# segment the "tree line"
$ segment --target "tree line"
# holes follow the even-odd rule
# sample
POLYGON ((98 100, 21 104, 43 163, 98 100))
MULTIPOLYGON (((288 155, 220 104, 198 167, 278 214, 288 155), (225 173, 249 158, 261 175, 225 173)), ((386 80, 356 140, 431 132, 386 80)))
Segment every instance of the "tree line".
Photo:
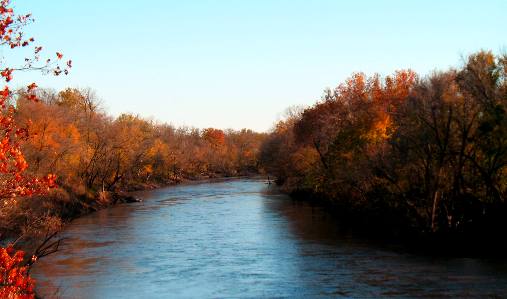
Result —
POLYGON ((21 148, 28 166, 26 171, 32 176, 41 177, 49 173, 56 174, 57 187, 46 194, 11 205, 0 217, 4 234, 19 234, 23 230, 41 230, 48 223, 57 223, 85 212, 106 206, 117 201, 118 192, 143 189, 197 179, 258 174, 258 151, 266 134, 246 129, 240 130, 200 129, 188 127, 176 127, 131 114, 122 114, 115 118, 106 113, 92 90, 69 88, 59 92, 37 89, 38 102, 26 101, 27 93, 20 91, 16 101, 16 123, 27 124, 28 137, 22 144, 21 148))
POLYGON ((273 175, 286 191, 332 202, 347 214, 370 223, 372 227, 382 224, 398 229, 414 232, 437 233, 478 233, 506 231, 507 165, 507 56, 481 51, 469 56, 460 67, 442 71, 436 71, 424 78, 409 70, 398 71, 390 76, 355 74, 333 90, 327 90, 321 100, 307 109, 293 109, 287 118, 278 123, 261 147, 260 162, 273 175))
POLYGON ((189 179, 223 176, 235 176, 255 173, 257 169, 257 151, 265 135, 245 129, 241 130, 200 129, 187 127, 176 127, 144 118, 133 114, 122 114, 117 117, 112 117, 105 113, 93 91, 88 89, 82 90, 68 88, 60 92, 39 89, 37 103, 25 101, 22 94, 18 102, 18 111, 17 116, 20 122, 30 122, 30 139, 23 144, 23 151, 29 163, 29 170, 36 175, 51 173, 58 174, 58 183, 63 186, 77 186, 93 190, 133 189, 147 183, 171 183, 189 179))

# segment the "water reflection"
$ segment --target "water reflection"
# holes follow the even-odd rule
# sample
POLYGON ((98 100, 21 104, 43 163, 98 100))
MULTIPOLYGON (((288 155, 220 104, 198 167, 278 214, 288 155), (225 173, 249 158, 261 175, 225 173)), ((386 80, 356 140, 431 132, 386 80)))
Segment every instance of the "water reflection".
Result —
POLYGON ((378 297, 387 296, 480 297, 507 294, 507 264, 477 259, 439 259, 412 255, 376 245, 339 230, 333 219, 321 209, 295 203, 258 180, 236 180, 218 183, 190 185, 139 193, 146 200, 141 203, 119 206, 76 220, 64 233, 69 239, 61 252, 41 261, 34 273, 39 281, 38 291, 51 297, 58 288, 61 298, 134 298, 271 297, 378 297))

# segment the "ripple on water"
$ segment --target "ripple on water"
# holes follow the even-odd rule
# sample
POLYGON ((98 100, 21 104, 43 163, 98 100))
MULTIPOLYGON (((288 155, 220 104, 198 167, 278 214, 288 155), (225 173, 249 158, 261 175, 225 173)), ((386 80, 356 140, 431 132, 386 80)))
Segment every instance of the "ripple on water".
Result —
POLYGON ((118 206, 77 219, 66 229, 63 236, 68 238, 60 252, 42 260, 35 266, 33 274, 38 280, 38 292, 53 297, 57 292, 60 298, 174 298, 245 297, 249 298, 272 297, 294 298, 319 297, 481 297, 507 294, 507 266, 505 262, 476 259, 443 259, 418 256, 392 250, 342 232, 325 211, 289 200, 263 181, 253 180, 236 180, 218 183, 196 184, 137 193, 145 200, 141 203, 118 206))

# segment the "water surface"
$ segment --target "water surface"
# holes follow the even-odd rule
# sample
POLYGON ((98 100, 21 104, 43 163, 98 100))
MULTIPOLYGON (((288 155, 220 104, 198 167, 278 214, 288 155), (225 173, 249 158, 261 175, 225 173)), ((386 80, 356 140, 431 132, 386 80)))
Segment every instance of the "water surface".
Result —
POLYGON ((48 298, 259 298, 265 297, 288 298, 332 297, 500 297, 507 294, 507 262, 493 260, 460 258, 450 259, 414 255, 382 246, 340 231, 330 216, 321 209, 294 202, 260 180, 233 180, 224 182, 186 185, 139 193, 145 202, 113 207, 75 220, 62 235, 67 238, 61 251, 38 262, 33 273, 38 282, 38 292, 48 298))

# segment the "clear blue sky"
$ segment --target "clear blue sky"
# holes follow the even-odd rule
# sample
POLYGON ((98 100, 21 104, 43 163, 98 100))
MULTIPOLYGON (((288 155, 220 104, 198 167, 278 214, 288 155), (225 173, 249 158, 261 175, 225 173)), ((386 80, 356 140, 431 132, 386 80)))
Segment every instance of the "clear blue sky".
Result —
POLYGON ((507 47, 507 1, 405 1, 382 1, 232 0, 198 0, 194 1, 146 0, 142 1, 114 0, 90 0, 82 1, 60 0, 13 0, 17 12, 32 12, 37 20, 28 31, 51 52, 59 50, 75 62, 70 76, 63 78, 38 77, 33 74, 20 76, 15 84, 37 80, 41 86, 59 89, 69 86, 94 88, 108 111, 114 115, 124 112, 132 112, 176 125, 190 125, 198 127, 239 128, 247 127, 260 131, 268 130, 283 110, 290 105, 311 104, 318 100, 324 88, 335 86, 353 72, 380 73, 385 75, 401 68, 411 68, 422 74, 460 64, 461 57, 482 48, 500 52, 507 47))

